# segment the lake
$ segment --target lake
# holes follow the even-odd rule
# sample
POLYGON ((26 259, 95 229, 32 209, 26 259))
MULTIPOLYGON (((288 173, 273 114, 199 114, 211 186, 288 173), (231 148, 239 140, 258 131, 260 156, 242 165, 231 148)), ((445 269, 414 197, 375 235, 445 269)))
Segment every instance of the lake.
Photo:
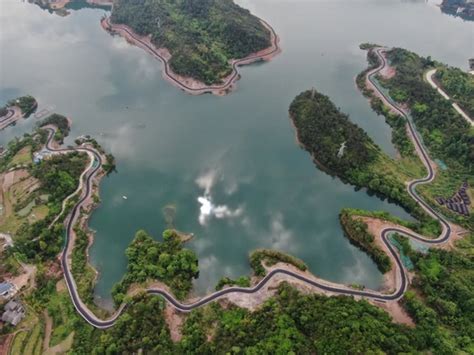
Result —
MULTIPOLYGON (((343 236, 338 217, 341 208, 348 207, 387 211, 404 218, 411 218, 399 207, 347 185, 317 169, 308 154, 298 147, 288 116, 288 107, 294 97, 302 91, 313 87, 326 94, 359 125, 391 156, 396 154, 390 139, 390 128, 372 110, 355 86, 354 77, 367 66, 365 55, 358 47, 362 41, 402 47, 464 69, 473 53, 474 24, 441 13, 435 2, 387 0, 312 1, 308 0, 240 0, 240 4, 270 22, 281 38, 282 53, 270 62, 242 68, 236 91, 225 97, 186 95, 161 78, 161 63, 119 37, 111 37, 98 23, 105 10, 81 9, 61 17, 19 0, 3 0, 0 5, 0 103, 20 95, 31 94, 38 99, 40 106, 73 118, 73 126, 68 142, 82 134, 91 134, 116 157, 118 172, 103 180, 101 187, 102 204, 92 215, 90 226, 95 232, 95 241, 90 251, 91 261, 100 273, 96 290, 97 301, 108 306, 112 287, 126 270, 125 250, 137 230, 144 229, 158 239, 170 223, 179 230, 196 234, 188 245, 199 257, 200 276, 196 283, 195 294, 203 294, 213 289, 221 276, 235 277, 249 273, 248 253, 256 248, 273 248, 290 253, 304 260, 316 275, 337 282, 363 284, 373 289, 381 286, 382 278, 374 263, 343 236)), ((0 144, 31 130, 37 119, 31 117, 0 133, 0 144)))

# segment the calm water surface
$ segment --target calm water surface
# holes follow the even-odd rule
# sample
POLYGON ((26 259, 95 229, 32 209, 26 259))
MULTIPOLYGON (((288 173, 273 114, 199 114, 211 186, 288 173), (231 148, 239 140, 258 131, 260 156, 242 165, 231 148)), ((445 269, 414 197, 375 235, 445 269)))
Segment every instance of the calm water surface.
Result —
MULTIPOLYGON (((74 122, 70 140, 81 134, 92 134, 117 157, 118 172, 103 181, 101 188, 102 205, 93 213, 90 225, 97 232, 90 259, 100 272, 96 293, 97 299, 109 300, 112 285, 120 279, 126 268, 125 249, 138 229, 145 229, 158 239, 167 225, 164 209, 176 228, 197 235, 189 245, 198 255, 201 273, 196 283, 196 292, 201 294, 212 289, 219 277, 249 274, 247 254, 258 247, 275 248, 301 257, 317 275, 338 282, 356 282, 375 288, 380 285, 381 276, 373 262, 344 238, 338 220, 338 212, 344 207, 384 210, 408 218, 401 208, 348 186, 316 169, 307 153, 297 147, 287 113, 290 102, 301 91, 313 87, 327 94, 389 154, 395 156, 387 124, 373 113, 354 85, 354 77, 366 67, 365 53, 357 49, 360 42, 369 42, 403 47, 465 69, 468 58, 473 55, 473 25, 442 14, 434 4, 421 1, 376 0, 371 1, 249 0, 239 2, 270 22, 280 35, 283 53, 271 62, 244 68, 237 91, 226 97, 188 96, 161 79, 161 65, 143 51, 107 34, 98 25, 104 10, 83 9, 63 18, 17 0, 1 0, 0 8, 0 102, 26 93, 37 97, 41 106, 71 117, 74 122)), ((14 136, 30 130, 36 119, 30 118, 0 134, 0 143, 4 144, 14 136)))

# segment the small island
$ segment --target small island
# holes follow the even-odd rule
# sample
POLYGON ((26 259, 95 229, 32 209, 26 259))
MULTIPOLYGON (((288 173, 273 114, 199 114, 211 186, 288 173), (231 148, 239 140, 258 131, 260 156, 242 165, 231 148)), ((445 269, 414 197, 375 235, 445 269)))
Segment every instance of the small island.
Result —
POLYGON ((109 32, 123 36, 131 43, 145 50, 164 63, 163 76, 170 82, 190 94, 212 93, 218 95, 225 95, 233 88, 234 84, 240 77, 237 67, 263 60, 268 60, 279 53, 278 37, 270 25, 236 4, 231 0, 213 0, 181 2, 171 2, 155 0, 143 2, 117 0, 114 4, 111 17, 102 19, 102 26, 109 32))

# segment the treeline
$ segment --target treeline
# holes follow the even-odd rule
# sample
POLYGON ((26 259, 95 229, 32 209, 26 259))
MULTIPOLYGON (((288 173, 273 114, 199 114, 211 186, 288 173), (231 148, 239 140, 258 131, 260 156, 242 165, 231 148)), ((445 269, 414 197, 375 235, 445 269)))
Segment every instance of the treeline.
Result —
POLYGON ((367 253, 376 264, 379 270, 383 273, 390 271, 392 266, 389 256, 375 243, 374 236, 369 233, 367 224, 358 218, 353 216, 348 211, 342 210, 339 216, 340 222, 345 234, 349 241, 367 253))
POLYGON ((407 123, 405 118, 399 115, 392 113, 384 104, 380 98, 375 95, 372 90, 367 87, 367 75, 369 72, 380 64, 378 56, 370 49, 380 46, 364 43, 359 46, 363 50, 368 50, 367 55, 367 60, 369 64, 368 68, 360 73, 356 78, 356 84, 363 94, 363 95, 369 99, 372 109, 379 115, 383 115, 386 121, 392 129, 392 142, 402 157, 412 157, 416 156, 414 147, 407 133, 407 123))
POLYGON ((224 277, 219 280, 215 288, 216 291, 223 289, 226 286, 251 287, 250 277, 246 276, 242 276, 236 279, 232 279, 228 277, 224 277))
POLYGON ((470 130, 470 125, 453 109, 450 102, 446 100, 423 79, 424 72, 435 63, 429 58, 423 58, 402 48, 396 48, 388 52, 388 57, 392 66, 396 68, 396 74, 390 79, 382 81, 384 85, 390 89, 390 94, 393 99, 407 105, 411 108, 411 114, 418 130, 422 135, 424 142, 432 153, 441 159, 450 167, 459 171, 468 171, 474 173, 474 131, 470 130))
POLYGON ((257 18, 248 11, 235 4, 232 0, 206 0, 194 1, 182 0, 176 1, 154 0, 117 0, 114 4, 111 18, 113 23, 129 25, 135 32, 141 35, 152 35, 152 41, 158 47, 164 47, 168 49, 172 56, 170 64, 174 72, 200 80, 207 84, 217 83, 231 71, 229 60, 233 58, 241 58, 270 46, 270 33, 260 22, 257 18))
POLYGON ((131 284, 136 283, 143 283, 149 280, 158 280, 168 285, 176 297, 183 300, 188 294, 192 287, 192 280, 198 277, 198 261, 194 252, 188 249, 183 249, 183 244, 177 234, 171 230, 166 230, 163 234, 163 242, 156 241, 143 230, 137 232, 136 236, 126 251, 128 262, 127 272, 119 283, 114 286, 112 293, 116 304, 120 304, 124 299, 131 284))
POLYGON ((257 249, 250 254, 250 264, 256 276, 266 276, 266 271, 263 265, 272 266, 280 262, 289 264, 294 266, 302 271, 307 271, 307 265, 301 260, 295 257, 285 253, 278 251, 270 249, 257 249))
POLYGON ((470 117, 474 117, 474 76, 465 72, 458 68, 450 67, 442 67, 436 71, 435 77, 439 82, 443 90, 456 102, 463 108, 470 117))
POLYGON ((349 297, 327 297, 315 294, 309 295, 302 294, 286 284, 282 284, 278 289, 276 296, 265 302, 263 306, 254 312, 234 306, 223 308, 217 304, 193 311, 186 319, 182 327, 183 338, 177 343, 171 343, 169 332, 163 319, 163 305, 159 299, 148 296, 139 296, 115 326, 103 334, 93 346, 92 353, 134 353, 140 350, 145 353, 180 354, 236 354, 241 353, 254 354, 367 353, 405 353, 417 351, 416 332, 405 326, 394 324, 384 311, 364 301, 358 302, 349 297))

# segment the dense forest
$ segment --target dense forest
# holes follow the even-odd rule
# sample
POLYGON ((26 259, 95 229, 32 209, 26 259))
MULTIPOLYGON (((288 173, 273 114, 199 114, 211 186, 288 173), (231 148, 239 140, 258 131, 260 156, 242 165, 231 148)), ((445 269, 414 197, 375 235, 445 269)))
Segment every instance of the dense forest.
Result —
POLYGON ((163 47, 168 49, 172 55, 170 65, 174 72, 200 80, 207 84, 217 83, 231 71, 229 60, 235 58, 241 58, 270 46, 270 33, 261 23, 259 19, 246 10, 237 5, 231 0, 178 0, 174 1, 162 0, 117 0, 114 5, 111 19, 113 23, 129 25, 135 32, 141 35, 152 35, 152 41, 158 47, 163 47))
POLYGON ((115 286, 112 292, 116 303, 120 304, 123 300, 131 283, 143 283, 149 280, 158 280, 168 285, 177 298, 184 299, 192 288, 192 280, 198 277, 198 261, 194 252, 188 249, 183 248, 183 243, 178 235, 173 230, 166 230, 163 234, 163 242, 156 241, 144 231, 138 231, 132 243, 126 250, 126 255, 128 259, 128 264, 127 271, 120 283, 115 286))
POLYGON ((450 67, 442 67, 437 71, 435 76, 443 89, 449 96, 463 108, 470 117, 474 117, 474 76, 465 72, 458 68, 450 67))
MULTIPOLYGON (((396 75, 388 80, 383 80, 383 84, 390 89, 390 95, 394 100, 408 105, 411 109, 411 114, 416 125, 431 153, 443 160, 447 165, 459 171, 470 171, 474 176, 474 134, 469 125, 452 107, 450 102, 446 100, 423 79, 424 71, 435 63, 429 58, 423 58, 412 52, 400 48, 396 48, 388 52, 388 57, 392 66, 396 68, 396 75)), ((468 96, 465 100, 472 100, 468 96)))
POLYGON ((358 169, 363 170, 376 159, 377 149, 373 142, 363 130, 349 120, 348 116, 342 113, 331 101, 328 97, 313 90, 309 90, 297 96, 291 104, 289 111, 296 128, 299 141, 314 157, 322 166, 332 172, 350 179, 351 172, 358 169))

